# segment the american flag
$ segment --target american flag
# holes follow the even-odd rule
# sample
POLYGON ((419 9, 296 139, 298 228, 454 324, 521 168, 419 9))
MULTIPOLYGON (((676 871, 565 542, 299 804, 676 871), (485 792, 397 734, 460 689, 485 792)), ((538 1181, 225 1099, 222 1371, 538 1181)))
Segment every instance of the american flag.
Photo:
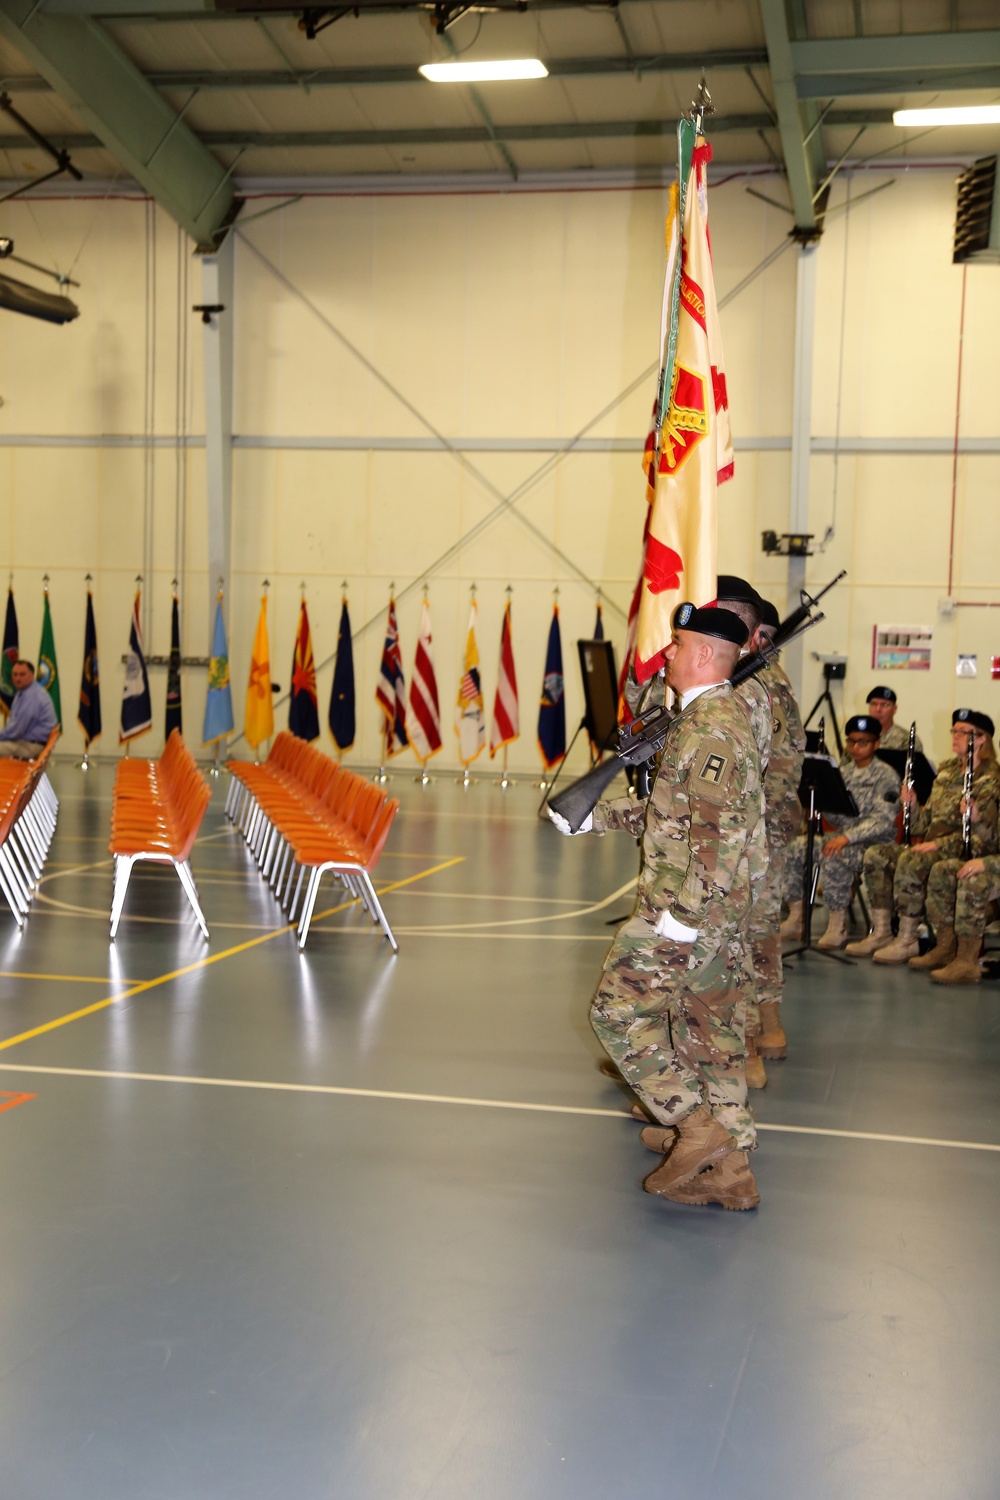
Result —
POLYGON ((511 627, 511 604, 507 603, 504 614, 501 637, 498 681, 494 703, 490 743, 490 755, 495 757, 496 751, 519 737, 519 706, 511 627))

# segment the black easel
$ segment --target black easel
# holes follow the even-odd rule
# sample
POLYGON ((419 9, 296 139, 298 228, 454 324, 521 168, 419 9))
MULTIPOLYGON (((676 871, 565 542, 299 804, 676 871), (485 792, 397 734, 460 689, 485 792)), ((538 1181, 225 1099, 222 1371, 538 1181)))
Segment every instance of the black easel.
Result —
MULTIPOLYGON (((815 952, 852 967, 855 960, 836 950, 815 948, 812 941, 812 919, 819 874, 815 856, 816 838, 821 835, 821 820, 824 813, 857 817, 858 808, 835 762, 822 750, 817 753, 806 753, 798 793, 799 799, 807 813, 806 855, 803 874, 804 942, 782 955, 785 960, 804 953, 815 952)), ((820 721, 820 743, 823 744, 824 720, 820 721)))

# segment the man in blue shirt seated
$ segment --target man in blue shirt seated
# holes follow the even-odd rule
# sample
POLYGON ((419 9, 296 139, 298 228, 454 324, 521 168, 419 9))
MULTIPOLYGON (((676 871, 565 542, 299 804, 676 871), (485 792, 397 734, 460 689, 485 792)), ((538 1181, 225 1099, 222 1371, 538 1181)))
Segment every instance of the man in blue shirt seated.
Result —
POLYGON ((19 659, 12 668, 12 679, 16 692, 9 714, 7 725, 0 733, 0 757, 28 760, 36 758, 43 748, 57 721, 51 698, 46 689, 36 682, 33 663, 19 659))

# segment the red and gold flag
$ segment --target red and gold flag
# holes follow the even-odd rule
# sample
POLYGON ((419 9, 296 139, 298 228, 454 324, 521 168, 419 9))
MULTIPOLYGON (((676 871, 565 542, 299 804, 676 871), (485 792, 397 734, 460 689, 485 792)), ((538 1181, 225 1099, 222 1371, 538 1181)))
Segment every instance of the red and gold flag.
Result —
POLYGON ((644 454, 649 512, 637 622, 634 675, 641 684, 662 667, 675 607, 685 599, 700 607, 714 600, 717 574, 717 488, 734 473, 726 387, 708 231, 706 171, 712 152, 704 136, 695 136, 691 122, 680 122, 681 166, 678 184, 672 188, 667 223, 667 265, 662 326, 663 358, 652 428, 644 454))

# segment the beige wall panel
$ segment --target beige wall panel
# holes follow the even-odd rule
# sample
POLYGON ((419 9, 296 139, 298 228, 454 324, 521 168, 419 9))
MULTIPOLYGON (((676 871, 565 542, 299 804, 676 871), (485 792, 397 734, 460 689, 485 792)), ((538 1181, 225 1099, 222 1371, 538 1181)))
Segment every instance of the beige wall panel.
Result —
POLYGON ((24 448, 17 450, 12 467, 10 500, 13 511, 13 547, 18 566, 52 572, 57 568, 77 569, 81 575, 96 566, 98 553, 98 531, 95 521, 98 506, 99 456, 97 450, 24 448))
POLYGON ((966 311, 963 344, 963 372, 960 431, 963 437, 996 437, 1000 414, 1000 340, 996 335, 1000 324, 1000 281, 994 265, 969 265, 966 274, 966 311))
MULTIPOLYGON (((846 526, 839 534, 831 558, 843 557, 854 584, 881 583, 883 587, 926 585, 944 593, 946 584, 951 488, 951 459, 945 456, 868 455, 857 458, 853 536, 846 526)), ((832 463, 828 458, 814 458, 811 469, 813 475, 832 463)))
POLYGON ((1000 455, 967 455, 959 459, 958 472, 955 551, 953 588, 959 597, 968 597, 971 591, 988 598, 996 597, 1000 580, 1000 455))
POLYGON ((233 454, 232 563, 234 574, 249 574, 259 581, 275 567, 278 543, 278 502, 284 466, 290 454, 274 450, 249 450, 237 448, 233 454))
MULTIPOLYGON (((295 450, 282 454, 275 473, 277 514, 276 557, 277 571, 304 576, 349 577, 368 571, 367 541, 371 518, 370 507, 369 470, 381 469, 400 520, 411 516, 405 479, 393 497, 391 490, 409 467, 410 455, 295 450)), ((386 529, 389 536, 397 533, 396 514, 386 529)), ((437 493, 432 483, 428 493, 437 493)), ((425 490, 419 503, 424 503, 425 490)))

